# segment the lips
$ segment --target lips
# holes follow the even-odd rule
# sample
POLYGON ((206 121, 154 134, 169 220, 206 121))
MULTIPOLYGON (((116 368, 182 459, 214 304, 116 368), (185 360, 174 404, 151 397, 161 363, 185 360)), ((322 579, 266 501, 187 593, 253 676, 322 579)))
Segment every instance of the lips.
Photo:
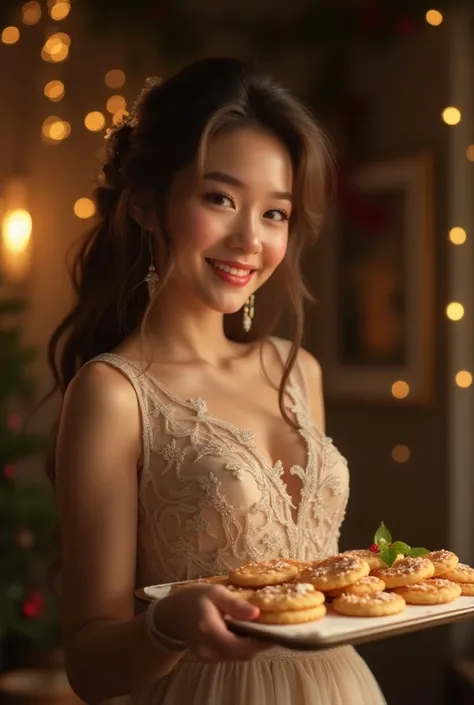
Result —
POLYGON ((216 260, 216 259, 207 258, 206 261, 212 269, 215 275, 219 277, 222 280, 235 286, 246 286, 251 279, 254 272, 256 271, 255 268, 245 264, 233 261, 216 260))

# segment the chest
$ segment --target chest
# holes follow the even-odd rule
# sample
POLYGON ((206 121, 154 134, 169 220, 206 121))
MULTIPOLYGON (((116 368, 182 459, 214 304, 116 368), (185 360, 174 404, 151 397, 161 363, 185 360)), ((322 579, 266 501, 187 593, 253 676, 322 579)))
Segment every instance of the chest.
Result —
POLYGON ((266 464, 273 467, 279 461, 283 467, 285 484, 294 502, 298 503, 301 491, 301 480, 295 475, 290 473, 290 468, 295 465, 306 468, 308 451, 307 444, 296 426, 296 417, 294 409, 295 403, 301 407, 304 403, 299 390, 294 388, 292 382, 288 385, 284 398, 285 407, 289 417, 295 424, 288 423, 283 417, 280 409, 278 388, 262 375, 228 375, 221 377, 214 375, 200 376, 187 375, 185 379, 175 376, 166 380, 167 389, 172 388, 175 395, 184 400, 202 400, 205 415, 212 425, 213 420, 237 429, 251 431, 253 446, 266 464))

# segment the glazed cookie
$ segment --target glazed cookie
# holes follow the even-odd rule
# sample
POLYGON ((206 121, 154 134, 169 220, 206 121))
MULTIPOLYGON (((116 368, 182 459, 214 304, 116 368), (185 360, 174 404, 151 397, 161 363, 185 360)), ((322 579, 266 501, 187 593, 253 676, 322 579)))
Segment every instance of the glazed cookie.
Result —
POLYGON ((425 556, 428 559, 433 563, 435 568, 434 577, 437 577, 445 574, 455 569, 459 562, 459 558, 453 552, 446 550, 438 550, 430 553, 425 556))
POLYGON ((392 567, 374 571, 374 575, 380 578, 384 581, 387 588, 403 587, 409 585, 421 582, 426 579, 432 577, 434 573, 434 566, 432 562, 424 557, 406 557, 396 562, 392 567))
POLYGON ((296 577, 300 571, 298 567, 294 564, 282 559, 276 559, 266 562, 255 562, 246 564, 231 572, 229 576, 229 583, 237 586, 248 587, 263 587, 269 585, 274 585, 290 581, 296 577))
POLYGON ((325 616, 326 612, 326 608, 324 604, 321 604, 316 606, 298 610, 278 611, 261 611, 259 615, 254 621, 266 624, 285 625, 300 624, 318 620, 325 616))
POLYGON ((470 583, 457 583, 460 585, 461 589, 461 594, 464 596, 474 596, 474 582, 470 583))
POLYGON ((351 594, 343 594, 335 599, 332 604, 335 611, 340 614, 349 616, 360 617, 377 617, 393 615, 403 611, 406 606, 405 599, 396 593, 378 592, 373 595, 369 595, 363 596, 351 594))
POLYGON ((257 606, 262 611, 269 611, 271 612, 300 610, 315 607, 324 603, 325 597, 323 593, 317 590, 312 584, 308 583, 294 582, 264 587, 253 594, 251 600, 252 604, 257 606))
POLYGON ((369 565, 371 571, 379 569, 386 567, 386 565, 381 559, 379 554, 369 550, 370 549, 357 549, 353 550, 346 551, 341 555, 354 555, 366 561, 369 565))
POLYGON ((361 579, 355 583, 349 586, 335 590, 331 590, 326 593, 329 597, 337 598, 343 593, 348 594, 353 594, 363 596, 375 594, 377 592, 383 592, 385 589, 385 583, 380 578, 370 575, 361 579))
POLYGON ((450 581, 442 578, 432 578, 419 583, 403 587, 395 588, 394 592, 402 596, 407 604, 421 605, 428 604, 442 604, 450 602, 454 600, 461 595, 461 588, 459 584, 450 581))
POLYGON ((460 583, 474 583, 474 568, 466 564, 458 563, 455 569, 450 571, 443 575, 445 579, 460 583))
POLYGON ((300 578, 302 582, 309 582, 317 589, 325 591, 332 590, 348 586, 358 581, 369 574, 370 570, 369 564, 364 560, 354 555, 342 554, 338 554, 321 561, 313 564, 301 573, 300 578))

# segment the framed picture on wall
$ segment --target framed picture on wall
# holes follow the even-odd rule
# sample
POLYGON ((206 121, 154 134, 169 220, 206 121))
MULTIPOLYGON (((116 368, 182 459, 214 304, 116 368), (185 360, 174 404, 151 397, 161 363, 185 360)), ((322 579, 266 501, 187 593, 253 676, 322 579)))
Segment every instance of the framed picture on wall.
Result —
POLYGON ((433 163, 429 156, 421 155, 361 165, 351 177, 351 199, 341 213, 336 213, 328 240, 328 265, 325 269, 322 358, 326 394, 328 399, 375 403, 427 404, 434 395, 434 365, 435 351, 434 320, 434 226, 433 163))

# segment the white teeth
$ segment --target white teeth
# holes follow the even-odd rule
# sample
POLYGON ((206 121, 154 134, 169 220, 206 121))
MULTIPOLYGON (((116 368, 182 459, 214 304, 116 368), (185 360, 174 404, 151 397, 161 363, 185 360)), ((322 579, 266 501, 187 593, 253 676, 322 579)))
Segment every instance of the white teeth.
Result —
POLYGON ((210 260, 211 265, 216 268, 236 276, 244 277, 250 274, 251 270, 239 269, 222 264, 210 260))

